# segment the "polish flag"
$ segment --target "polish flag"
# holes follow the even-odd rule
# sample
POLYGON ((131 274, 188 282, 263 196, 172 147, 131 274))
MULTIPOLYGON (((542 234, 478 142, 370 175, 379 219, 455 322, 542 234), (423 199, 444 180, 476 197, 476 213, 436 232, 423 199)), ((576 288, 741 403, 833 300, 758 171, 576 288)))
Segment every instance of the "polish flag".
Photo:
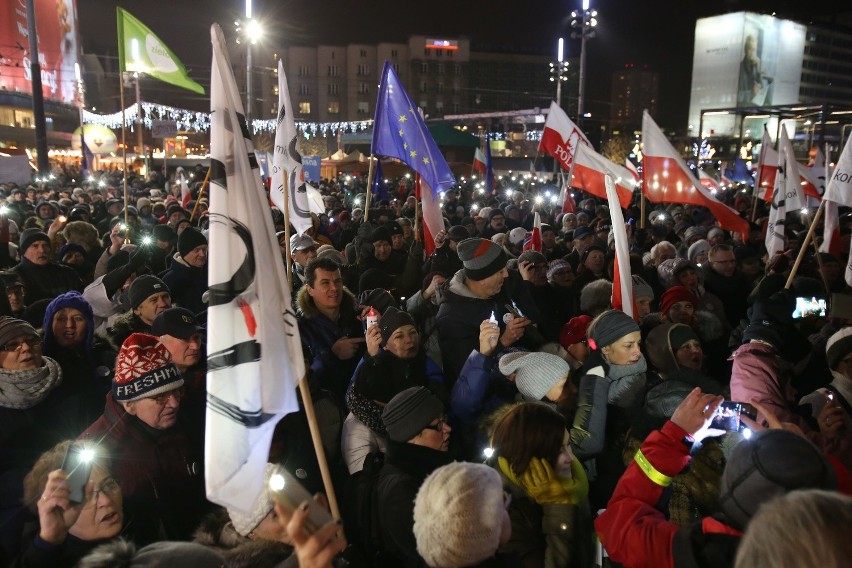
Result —
POLYGON ((637 168, 629 158, 625 158, 625 164, 627 168, 633 176, 635 181, 639 182, 641 177, 639 173, 637 168))
POLYGON ((562 206, 562 213, 575 213, 577 208, 569 183, 569 179, 564 173, 560 173, 561 181, 561 189, 557 200, 562 206))
POLYGON ((539 149, 556 159, 565 170, 569 170, 578 146, 583 145, 592 146, 590 141, 579 128, 556 103, 552 101, 548 117, 545 123, 539 149))
POLYGON ((528 233, 525 237, 523 245, 523 251, 532 250, 537 252, 541 252, 543 247, 541 233, 541 220, 538 212, 536 212, 534 216, 534 221, 532 231, 528 233))
POLYGON ((615 248, 615 257, 613 281, 613 289, 611 301, 612 308, 622 311, 634 319, 638 318, 638 314, 633 293, 633 283, 630 268, 629 246, 623 214, 620 205, 620 196, 612 178, 607 173, 604 177, 605 189, 609 205, 615 248))
POLYGON ((599 197, 606 199, 605 175, 609 175, 615 184, 621 209, 625 209, 630 206, 636 182, 632 172, 625 167, 616 164, 594 151, 591 146, 579 145, 575 153, 570 175, 570 185, 575 188, 580 189, 599 197))
POLYGON ((424 233, 423 238, 424 249, 428 257, 436 250, 434 237, 443 227, 443 218, 440 210, 434 202, 434 199, 429 199, 433 192, 428 186, 419 174, 415 174, 415 196, 417 200, 421 202, 421 210, 423 221, 421 224, 424 233), (423 200, 424 190, 427 198, 423 200))
POLYGON ((717 181, 703 170, 699 168, 698 170, 700 183, 714 194, 722 189, 717 181))
POLYGON ((736 211, 719 201, 699 182, 686 165, 680 155, 666 138, 646 110, 643 115, 643 192, 650 201, 656 203, 678 203, 705 207, 709 209, 719 226, 725 229, 738 232, 744 239, 748 233, 748 221, 738 215, 736 211))
POLYGON ((775 177, 777 172, 779 155, 770 138, 766 128, 764 128, 761 145, 757 169, 758 196, 768 203, 772 201, 773 190, 775 183, 775 177))
POLYGON ((486 172, 486 165, 485 156, 481 149, 477 148, 475 152, 472 168, 473 172, 477 172, 484 176, 486 172))

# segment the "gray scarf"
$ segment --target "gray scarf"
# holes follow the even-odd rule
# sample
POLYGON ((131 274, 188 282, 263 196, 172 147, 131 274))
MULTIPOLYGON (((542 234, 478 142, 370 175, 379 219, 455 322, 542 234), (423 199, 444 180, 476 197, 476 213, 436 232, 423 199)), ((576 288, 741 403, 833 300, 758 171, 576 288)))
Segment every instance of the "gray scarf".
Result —
POLYGON ((634 405, 644 389, 646 382, 647 363, 643 355, 636 363, 627 365, 617 365, 609 364, 605 377, 611 381, 608 393, 608 403, 623 408, 628 408, 634 405))
POLYGON ((62 381, 62 371, 57 362, 48 357, 43 357, 43 366, 35 369, 19 370, 12 370, 0 369, 0 407, 15 409, 29 409, 43 401, 53 389, 60 385, 62 381))

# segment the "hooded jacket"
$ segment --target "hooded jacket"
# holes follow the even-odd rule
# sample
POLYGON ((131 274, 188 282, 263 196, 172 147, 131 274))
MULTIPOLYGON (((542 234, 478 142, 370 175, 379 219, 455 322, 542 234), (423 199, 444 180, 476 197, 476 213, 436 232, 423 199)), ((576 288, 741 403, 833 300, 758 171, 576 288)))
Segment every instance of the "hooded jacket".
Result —
POLYGON ((168 286, 174 303, 179 306, 188 309, 194 314, 198 314, 206 310, 206 305, 202 300, 202 296, 208 289, 208 273, 206 264, 200 268, 193 267, 187 264, 179 253, 175 253, 170 267, 162 276, 163 282, 168 286))

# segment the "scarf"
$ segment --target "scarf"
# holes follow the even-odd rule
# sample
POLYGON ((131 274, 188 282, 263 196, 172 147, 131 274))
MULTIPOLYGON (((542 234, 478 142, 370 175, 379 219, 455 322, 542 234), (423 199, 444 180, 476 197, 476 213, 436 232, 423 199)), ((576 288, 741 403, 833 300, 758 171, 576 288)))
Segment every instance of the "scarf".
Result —
POLYGON ((353 384, 348 390, 346 394, 346 401, 347 405, 354 416, 376 434, 384 437, 387 436, 386 430, 381 418, 383 408, 374 401, 363 396, 353 384))
MULTIPOLYGON (((572 478, 558 477, 559 481, 569 498, 569 503, 573 505, 580 505, 586 502, 589 490, 589 483, 584 469, 576 457, 571 464, 572 478)), ((515 474, 507 460, 503 456, 498 456, 498 465, 501 473, 515 485, 522 489, 526 492, 522 483, 515 474)))
POLYGON ((608 404, 624 408, 628 408, 634 405, 638 398, 642 396, 646 382, 645 373, 647 369, 647 363, 643 355, 635 364, 622 365, 606 364, 606 378, 610 380, 610 387, 608 393, 608 404))
POLYGON ((62 372, 60 366, 52 359, 48 357, 43 357, 43 366, 35 369, 17 370, 10 370, 0 369, 0 407, 5 408, 25 410, 34 407, 45 399, 52 390, 62 383, 62 372))

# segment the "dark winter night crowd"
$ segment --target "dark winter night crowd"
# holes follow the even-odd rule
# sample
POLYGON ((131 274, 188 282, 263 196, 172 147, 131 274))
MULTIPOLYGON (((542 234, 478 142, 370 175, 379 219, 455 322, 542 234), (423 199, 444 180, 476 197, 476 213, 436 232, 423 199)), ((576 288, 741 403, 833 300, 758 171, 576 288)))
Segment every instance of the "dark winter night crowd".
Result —
MULTIPOLYGON (((763 242, 768 208, 761 200, 747 235, 723 231, 705 208, 633 202, 625 212, 637 319, 612 308, 614 238, 606 201, 576 192, 577 211, 566 213, 541 197, 542 184, 503 182, 488 196, 470 178, 441 197, 446 229, 435 236, 434 252, 418 236, 413 182, 403 176, 365 210, 366 175, 348 174, 319 183, 326 211, 301 235, 285 230, 283 212, 270 208, 282 256, 292 255, 292 293, 316 417, 342 518, 317 528, 307 519, 311 507, 329 507, 304 408, 279 421, 270 448, 267 478, 281 465, 315 498, 286 510, 269 487, 242 511, 219 508, 206 499, 204 477, 208 257, 205 167, 192 169, 192 199, 183 202, 175 177, 130 175, 126 208, 121 174, 102 172, 84 181, 77 172, 58 172, 55 180, 24 186, 0 183, 0 313, 0 564, 17 567, 195 566, 562 567, 620 566, 747 567, 847 566, 852 554, 852 294, 844 278, 852 219, 841 207, 837 255, 808 246, 789 288, 786 284, 814 212, 790 214, 785 229, 785 251, 768 258, 763 242), (541 221, 541 252, 525 250, 537 212, 541 221)), ((734 189, 723 198, 744 217, 752 220, 751 190, 734 189)))

